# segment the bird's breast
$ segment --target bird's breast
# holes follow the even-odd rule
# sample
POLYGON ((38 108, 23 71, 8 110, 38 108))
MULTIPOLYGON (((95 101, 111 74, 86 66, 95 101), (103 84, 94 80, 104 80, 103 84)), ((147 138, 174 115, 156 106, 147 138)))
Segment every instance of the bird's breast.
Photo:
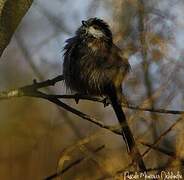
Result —
POLYGON ((99 54, 100 53, 103 57, 105 52, 106 53, 107 53, 109 49, 108 48, 107 44, 103 41, 98 39, 97 39, 87 42, 87 47, 89 50, 90 51, 95 54, 99 54))

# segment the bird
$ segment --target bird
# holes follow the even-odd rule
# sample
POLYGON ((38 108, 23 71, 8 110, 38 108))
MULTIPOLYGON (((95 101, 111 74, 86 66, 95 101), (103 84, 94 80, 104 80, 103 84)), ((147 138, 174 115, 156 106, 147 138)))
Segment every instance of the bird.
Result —
POLYGON ((125 142, 128 153, 132 154, 133 153, 136 158, 135 161, 137 161, 139 168, 144 170, 145 166, 140 154, 138 150, 135 145, 135 141, 126 119, 125 113, 123 111, 121 104, 125 102, 123 93, 122 88, 122 84, 126 76, 130 70, 130 65, 127 58, 124 57, 121 49, 116 46, 113 42, 113 36, 109 26, 105 21, 96 17, 83 20, 80 26, 76 31, 74 36, 66 40, 66 44, 64 47, 63 74, 65 83, 67 88, 79 94, 87 95, 92 96, 105 96, 110 102, 119 122, 121 127, 121 131, 123 138, 125 142))

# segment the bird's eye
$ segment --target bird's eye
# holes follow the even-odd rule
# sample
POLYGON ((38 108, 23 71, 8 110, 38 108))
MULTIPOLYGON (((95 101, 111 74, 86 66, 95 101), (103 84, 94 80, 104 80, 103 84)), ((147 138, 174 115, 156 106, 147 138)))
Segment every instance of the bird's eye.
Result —
POLYGON ((94 29, 98 29, 100 28, 96 25, 94 25, 93 27, 94 29))

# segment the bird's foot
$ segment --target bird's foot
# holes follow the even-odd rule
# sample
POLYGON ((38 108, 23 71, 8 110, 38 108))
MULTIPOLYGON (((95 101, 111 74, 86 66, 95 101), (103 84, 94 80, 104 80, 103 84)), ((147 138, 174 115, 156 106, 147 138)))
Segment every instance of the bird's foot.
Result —
POLYGON ((80 99, 81 94, 77 93, 75 95, 74 101, 75 99, 76 104, 78 104, 80 99))
POLYGON ((111 104, 111 102, 109 98, 110 97, 105 96, 107 97, 104 97, 104 99, 102 101, 104 105, 104 107, 109 106, 107 105, 111 104))

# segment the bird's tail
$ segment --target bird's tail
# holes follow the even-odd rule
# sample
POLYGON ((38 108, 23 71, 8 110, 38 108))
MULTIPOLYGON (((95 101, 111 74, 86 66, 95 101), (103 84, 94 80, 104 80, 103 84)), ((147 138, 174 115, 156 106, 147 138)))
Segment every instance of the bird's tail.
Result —
POLYGON ((145 171, 146 169, 146 168, 142 159, 141 154, 140 154, 138 149, 137 149, 133 135, 129 127, 124 113, 122 109, 121 102, 118 97, 118 95, 115 89, 116 88, 110 88, 109 92, 108 90, 108 95, 111 101, 111 104, 114 110, 118 120, 121 126, 122 134, 124 140, 127 148, 128 154, 129 152, 131 156, 132 155, 134 161, 138 164, 139 168, 141 171, 145 171))

